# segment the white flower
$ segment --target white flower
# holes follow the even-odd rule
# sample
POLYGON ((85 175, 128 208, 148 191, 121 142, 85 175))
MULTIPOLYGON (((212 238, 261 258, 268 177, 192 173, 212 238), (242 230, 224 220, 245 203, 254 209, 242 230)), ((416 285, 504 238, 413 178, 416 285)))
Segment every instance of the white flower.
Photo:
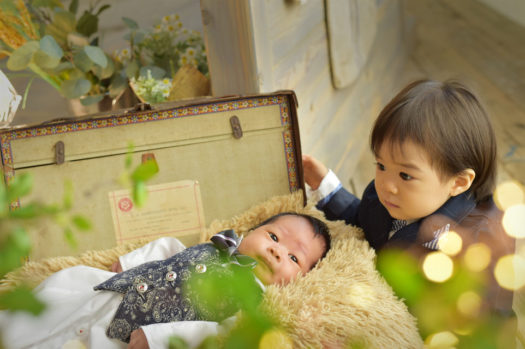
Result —
POLYGON ((189 60, 187 56, 185 55, 181 55, 181 57, 180 57, 178 62, 180 67, 181 66, 188 64, 189 60))
POLYGON ((192 58, 196 56, 196 52, 195 48, 191 47, 188 47, 185 52, 184 54, 189 58, 192 58))

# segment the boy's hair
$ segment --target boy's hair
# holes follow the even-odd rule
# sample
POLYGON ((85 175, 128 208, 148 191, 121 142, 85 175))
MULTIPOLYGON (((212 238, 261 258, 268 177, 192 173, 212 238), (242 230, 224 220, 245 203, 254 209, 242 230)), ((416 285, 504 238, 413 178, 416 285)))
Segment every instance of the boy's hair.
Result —
POLYGON ((496 142, 493 128, 486 112, 474 94, 461 84, 454 81, 441 82, 429 80, 419 80, 410 84, 397 94, 383 109, 376 120, 371 134, 370 145, 376 157, 384 141, 388 141, 391 148, 402 145, 407 140, 411 141, 425 149, 432 167, 437 170, 443 181, 469 168, 475 171, 475 178, 470 189, 477 203, 489 198, 495 188, 496 174, 496 142))
POLYGON ((321 259, 324 258, 331 247, 331 238, 329 233, 329 229, 326 224, 322 221, 310 215, 293 212, 283 212, 275 215, 271 217, 260 223, 251 229, 252 230, 264 225, 271 223, 275 221, 279 218, 283 216, 296 216, 305 218, 309 222, 313 229, 314 233, 314 237, 321 237, 325 243, 325 248, 321 259))

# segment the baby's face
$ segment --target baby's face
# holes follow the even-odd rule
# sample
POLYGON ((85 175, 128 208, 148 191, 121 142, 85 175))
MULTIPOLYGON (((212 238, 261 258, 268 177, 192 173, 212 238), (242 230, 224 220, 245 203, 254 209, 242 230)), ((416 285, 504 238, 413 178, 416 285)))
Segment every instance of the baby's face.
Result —
POLYGON ((455 187, 455 176, 443 181, 438 172, 432 167, 426 150, 420 146, 409 141, 405 142, 402 146, 395 146, 389 149, 389 142, 384 141, 376 157, 377 163, 375 182, 375 186, 380 202, 388 211, 391 216, 397 219, 410 220, 420 219, 434 212, 439 208, 450 198, 455 187))
POLYGON ((254 270, 257 277, 265 284, 286 284, 298 275, 308 272, 323 255, 325 248, 325 243, 322 237, 314 235, 314 231, 310 223, 303 217, 291 215, 285 215, 268 224, 256 228, 243 239, 239 247, 239 252, 256 259, 258 263, 254 270))

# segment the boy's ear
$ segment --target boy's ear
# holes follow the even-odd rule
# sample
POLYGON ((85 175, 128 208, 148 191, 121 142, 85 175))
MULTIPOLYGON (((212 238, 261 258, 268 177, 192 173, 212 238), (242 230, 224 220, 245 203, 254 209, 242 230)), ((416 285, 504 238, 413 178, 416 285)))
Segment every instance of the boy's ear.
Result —
POLYGON ((474 180, 475 176, 475 170, 468 168, 470 169, 466 169, 453 177, 451 180, 453 181, 450 194, 452 196, 456 196, 468 190, 471 186, 474 180))

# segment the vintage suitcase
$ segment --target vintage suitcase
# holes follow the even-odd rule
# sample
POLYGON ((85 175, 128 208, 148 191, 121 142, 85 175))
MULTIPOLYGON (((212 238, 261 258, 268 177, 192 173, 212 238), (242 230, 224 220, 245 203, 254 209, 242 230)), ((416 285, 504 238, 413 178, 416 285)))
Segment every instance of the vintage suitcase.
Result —
MULTIPOLYGON (((62 255, 75 255, 87 250, 110 248, 122 242, 116 238, 108 194, 123 189, 116 179, 123 171, 130 142, 134 145, 133 162, 138 165, 143 157, 154 158, 160 171, 146 184, 155 185, 185 180, 197 181, 200 190, 206 225, 215 219, 228 218, 272 196, 286 194, 304 187, 295 94, 291 91, 281 91, 271 94, 263 95, 204 99, 187 101, 177 104, 160 104, 149 110, 141 111, 136 108, 81 118, 73 118, 27 127, 8 129, 0 133, 4 179, 8 183, 15 175, 28 172, 33 175, 34 185, 32 193, 12 204, 12 210, 34 200, 50 203, 62 201, 65 181, 71 180, 74 190, 74 210, 90 218, 93 226, 90 232, 76 235, 79 247, 73 250, 65 240, 61 229, 47 222, 31 232, 33 250, 30 259, 36 260, 46 257, 62 255)), ((166 232, 166 234, 179 237, 187 246, 199 242, 198 233, 166 232)))

